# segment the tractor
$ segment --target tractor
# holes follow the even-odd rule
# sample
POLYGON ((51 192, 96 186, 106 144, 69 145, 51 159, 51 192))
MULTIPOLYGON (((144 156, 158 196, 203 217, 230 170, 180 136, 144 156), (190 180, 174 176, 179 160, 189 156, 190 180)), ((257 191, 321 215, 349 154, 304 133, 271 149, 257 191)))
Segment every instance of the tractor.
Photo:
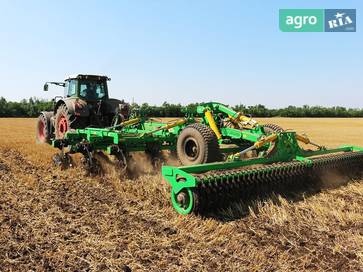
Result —
POLYGON ((53 99, 53 110, 41 112, 38 118, 36 134, 37 141, 41 143, 49 143, 54 139, 63 139, 67 131, 89 127, 102 128, 117 124, 129 118, 130 109, 129 104, 117 99, 109 98, 107 83, 111 78, 103 75, 93 75, 77 74, 65 78, 64 82, 46 82, 43 90, 47 92, 50 84, 62 87, 64 88, 64 96, 53 99))

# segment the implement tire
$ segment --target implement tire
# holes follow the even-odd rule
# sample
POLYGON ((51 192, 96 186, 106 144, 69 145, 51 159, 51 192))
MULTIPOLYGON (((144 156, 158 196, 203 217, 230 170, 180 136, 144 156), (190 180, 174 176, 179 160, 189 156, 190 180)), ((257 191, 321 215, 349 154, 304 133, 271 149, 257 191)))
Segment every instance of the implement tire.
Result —
POLYGON ((220 161, 222 158, 217 138, 215 134, 210 127, 203 124, 195 123, 184 128, 178 137, 177 144, 177 152, 178 158, 183 165, 192 165, 220 161))

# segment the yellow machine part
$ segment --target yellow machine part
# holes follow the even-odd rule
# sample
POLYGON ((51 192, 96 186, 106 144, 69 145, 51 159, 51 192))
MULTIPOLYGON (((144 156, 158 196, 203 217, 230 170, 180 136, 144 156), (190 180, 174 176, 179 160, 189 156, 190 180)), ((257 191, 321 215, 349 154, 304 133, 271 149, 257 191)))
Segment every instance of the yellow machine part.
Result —
POLYGON ((310 142, 309 138, 305 136, 297 134, 296 135, 296 139, 306 144, 309 144, 310 142))
POLYGON ((251 121, 252 118, 250 117, 248 117, 239 112, 238 113, 238 119, 243 122, 247 122, 251 121))
POLYGON ((325 147, 315 143, 310 140, 307 136, 303 135, 296 134, 296 139, 299 141, 304 143, 305 144, 309 144, 314 146, 318 148, 319 149, 325 149, 325 147))
POLYGON ((175 122, 168 124, 164 126, 162 126, 158 128, 153 131, 146 133, 147 134, 151 134, 161 130, 167 130, 171 128, 185 124, 187 120, 185 119, 180 119, 175 122))
POLYGON ((212 129, 216 136, 218 140, 222 138, 222 136, 216 124, 212 114, 211 111, 207 110, 204 113, 207 120, 211 129, 212 129))
POLYGON ((120 126, 123 126, 121 127, 132 125, 137 123, 140 122, 140 118, 135 118, 133 119, 132 119, 125 121, 120 124, 120 126))
POLYGON ((275 141, 277 138, 277 134, 273 134, 269 135, 269 136, 262 139, 261 140, 254 143, 254 147, 257 149, 261 147, 267 143, 275 141))
MULTIPOLYGON (((247 123, 254 119, 251 119, 253 118, 244 115, 240 112, 239 111, 236 115, 236 117, 234 117, 230 115, 228 116, 230 120, 234 126, 235 128, 239 128, 239 122, 247 123)), ((247 126, 243 126, 247 128, 255 126, 252 124, 251 126, 250 124, 247 126)))
POLYGON ((162 129, 168 129, 172 128, 176 126, 182 125, 186 123, 186 119, 182 119, 178 120, 175 122, 167 125, 161 128, 162 129))

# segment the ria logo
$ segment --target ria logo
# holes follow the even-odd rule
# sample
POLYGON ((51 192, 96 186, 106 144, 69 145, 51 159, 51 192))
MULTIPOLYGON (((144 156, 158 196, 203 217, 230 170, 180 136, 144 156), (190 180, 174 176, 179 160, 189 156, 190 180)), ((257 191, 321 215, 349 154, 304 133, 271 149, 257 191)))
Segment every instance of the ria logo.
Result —
POLYGON ((352 24, 353 22, 350 18, 349 16, 343 17, 346 14, 344 13, 336 13, 338 14, 334 15, 336 18, 336 20, 332 20, 328 21, 329 27, 329 28, 333 28, 346 25, 348 24, 352 24), (343 23, 343 19, 344 17, 344 22, 343 23))
POLYGON ((279 22, 280 30, 284 32, 352 32, 356 31, 356 9, 284 9, 280 9, 279 14, 279 22))
POLYGON ((340 9, 342 10, 334 9, 326 9, 325 12, 325 31, 328 32, 355 32, 356 30, 356 10, 354 9, 340 9))

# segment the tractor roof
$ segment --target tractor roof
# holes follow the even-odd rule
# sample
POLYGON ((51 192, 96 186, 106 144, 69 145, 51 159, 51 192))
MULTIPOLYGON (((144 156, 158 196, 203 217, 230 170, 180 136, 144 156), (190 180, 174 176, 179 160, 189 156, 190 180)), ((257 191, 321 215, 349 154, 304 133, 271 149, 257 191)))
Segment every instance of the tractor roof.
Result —
POLYGON ((97 75, 81 74, 76 74, 72 75, 69 75, 69 76, 65 78, 65 81, 73 79, 96 79, 100 80, 103 79, 110 80, 110 78, 105 75, 97 75))

